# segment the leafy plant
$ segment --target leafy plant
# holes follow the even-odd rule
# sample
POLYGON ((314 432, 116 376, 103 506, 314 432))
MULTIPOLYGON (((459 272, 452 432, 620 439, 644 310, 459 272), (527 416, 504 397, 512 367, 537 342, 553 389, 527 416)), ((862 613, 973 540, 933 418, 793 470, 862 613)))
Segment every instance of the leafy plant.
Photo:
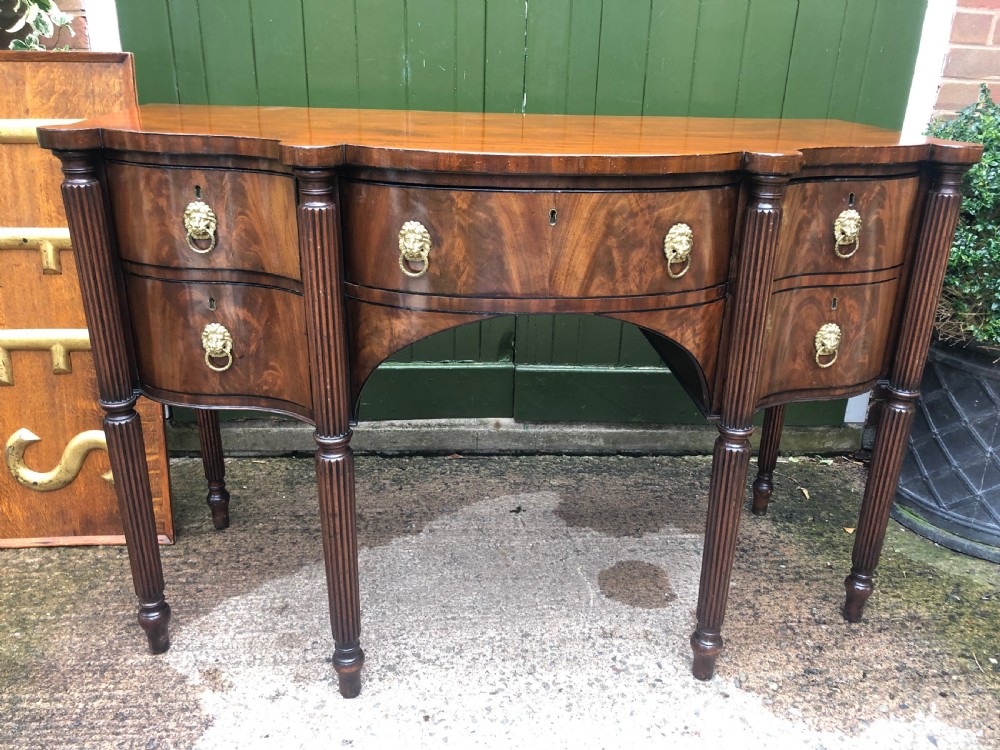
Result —
POLYGON ((988 87, 982 83, 978 101, 960 111, 955 118, 931 122, 927 135, 944 139, 982 143, 984 147, 982 160, 969 170, 965 178, 961 211, 944 283, 944 289, 937 324, 942 339, 976 343, 993 351, 1000 352, 1000 105, 993 101, 988 87))
POLYGON ((53 0, 16 0, 13 9, 15 13, 22 11, 21 15, 13 26, 6 30, 10 33, 16 33, 27 27, 31 29, 24 39, 15 39, 10 44, 10 50, 45 50, 39 39, 52 37, 64 27, 72 36, 74 32, 70 26, 72 17, 60 10, 53 0))

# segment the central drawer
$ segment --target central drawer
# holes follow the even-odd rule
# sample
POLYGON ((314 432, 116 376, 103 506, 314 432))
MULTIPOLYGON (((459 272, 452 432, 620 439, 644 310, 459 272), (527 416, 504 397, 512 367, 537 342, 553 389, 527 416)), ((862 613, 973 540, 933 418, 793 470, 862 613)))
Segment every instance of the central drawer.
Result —
POLYGON ((592 297, 666 294, 707 288, 726 282, 738 196, 736 186, 631 192, 490 191, 467 189, 415 187, 349 181, 341 183, 346 281, 374 288, 421 294, 468 296, 548 297, 592 297), (408 259, 402 255, 401 231, 424 233, 431 246, 425 261, 408 259), (665 250, 665 239, 670 232, 670 259, 665 250))

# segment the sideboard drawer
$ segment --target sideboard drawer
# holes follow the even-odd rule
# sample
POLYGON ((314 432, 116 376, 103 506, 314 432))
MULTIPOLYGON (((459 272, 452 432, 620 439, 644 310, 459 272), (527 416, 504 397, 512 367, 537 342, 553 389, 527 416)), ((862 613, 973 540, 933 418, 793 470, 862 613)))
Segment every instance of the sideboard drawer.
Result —
POLYGON ((361 182, 343 182, 342 191, 346 280, 360 285, 413 293, 451 295, 504 295, 512 297, 586 297, 660 294, 707 288, 726 281, 739 191, 733 186, 670 191, 610 192, 528 192, 391 186, 361 182), (431 242, 426 262, 412 262, 402 257, 401 232, 408 222, 420 222, 431 242), (672 264, 665 253, 665 236, 673 229, 679 241, 671 243, 672 264), (685 231, 679 224, 690 228, 690 253, 685 256, 685 231))
POLYGON ((108 181, 121 256, 127 260, 148 265, 180 268, 243 270, 301 280, 297 241, 295 189, 293 177, 276 173, 213 169, 149 166, 113 162, 108 164, 108 181), (199 228, 196 214, 192 224, 186 226, 185 215, 191 205, 200 201, 211 213, 201 212, 208 225, 199 228))
POLYGON ((168 400, 199 403, 198 396, 213 395, 239 397, 241 405, 252 406, 256 398, 277 409, 308 416, 311 404, 310 385, 307 360, 304 306, 302 297, 291 292, 255 285, 163 281, 126 273, 126 281, 140 382, 168 400), (232 340, 227 353, 206 351, 204 333, 209 324, 221 325, 232 340))
POLYGON ((906 251, 907 229, 910 225, 918 189, 918 177, 879 180, 819 180, 794 183, 787 188, 783 206, 783 220, 774 274, 776 279, 817 274, 867 271, 894 267, 902 264, 906 251), (859 220, 856 242, 850 240, 851 219, 859 220), (844 215, 840 246, 835 236, 835 224, 844 215))
POLYGON ((824 390, 848 390, 871 382, 885 375, 890 361, 895 306, 899 281, 894 278, 882 283, 791 289, 773 294, 770 301, 763 349, 764 353, 758 395, 760 399, 780 393, 808 395, 821 395, 824 390), (832 336, 818 336, 825 325, 832 336))

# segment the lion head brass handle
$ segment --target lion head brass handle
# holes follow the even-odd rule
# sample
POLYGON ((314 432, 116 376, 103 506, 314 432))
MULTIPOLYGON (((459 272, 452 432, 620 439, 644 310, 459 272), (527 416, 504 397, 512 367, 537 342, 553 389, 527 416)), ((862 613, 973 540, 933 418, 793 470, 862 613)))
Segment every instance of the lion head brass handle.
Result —
POLYGON ((202 254, 211 252, 216 247, 216 239, 217 219, 213 210, 204 202, 200 200, 196 200, 189 203, 183 212, 183 222, 186 233, 186 240, 189 247, 192 251, 202 254), (208 247, 201 247, 195 243, 209 242, 208 247))
POLYGON ((693 247, 693 233, 691 227, 684 223, 679 223, 672 226, 665 236, 663 246, 667 264, 667 272, 671 278, 677 279, 685 275, 691 264, 691 254, 693 247), (675 271, 673 267, 681 265, 681 269, 675 271))
POLYGON ((403 273, 412 278, 417 278, 425 274, 429 266, 429 255, 432 245, 431 237, 425 226, 417 221, 406 221, 399 232, 398 241, 400 251, 399 266, 403 273))
POLYGON ((850 258, 858 251, 860 242, 860 233, 862 221, 859 212, 853 208, 849 208, 840 213, 834 223, 835 254, 841 258, 850 258), (842 252, 840 247, 848 247, 853 245, 853 249, 848 252, 842 252))
POLYGON ((205 363, 211 369, 217 372, 227 371, 233 364, 233 356, 232 352, 233 340, 229 331, 222 325, 218 323, 210 323, 205 326, 202 332, 202 343, 205 353, 205 363), (212 359, 225 359, 226 363, 219 367, 213 363, 212 359))
POLYGON ((841 329, 836 323, 826 323, 820 327, 814 338, 816 364, 821 368, 828 368, 836 362, 841 341, 841 329))

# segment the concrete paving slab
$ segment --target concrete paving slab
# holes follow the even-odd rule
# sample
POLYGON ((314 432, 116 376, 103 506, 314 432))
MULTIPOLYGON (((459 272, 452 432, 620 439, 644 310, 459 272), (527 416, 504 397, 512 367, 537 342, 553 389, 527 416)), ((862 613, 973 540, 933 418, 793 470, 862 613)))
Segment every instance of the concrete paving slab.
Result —
POLYGON ((179 539, 162 551, 173 613, 173 648, 161 657, 148 656, 136 624, 126 557, 122 548, 8 550, 0 554, 0 747, 247 748, 510 748, 717 747, 721 742, 770 748, 1000 748, 1000 569, 939 548, 892 525, 879 582, 863 623, 847 625, 838 613, 863 474, 853 462, 783 461, 778 467, 775 499, 768 517, 744 517, 725 633, 728 643, 715 680, 703 684, 690 677, 688 637, 693 627, 709 461, 702 457, 458 457, 365 458, 358 460, 360 560, 366 669, 362 696, 344 702, 335 688, 311 459, 227 460, 234 525, 218 534, 207 519, 199 460, 179 459, 172 467, 179 539))

